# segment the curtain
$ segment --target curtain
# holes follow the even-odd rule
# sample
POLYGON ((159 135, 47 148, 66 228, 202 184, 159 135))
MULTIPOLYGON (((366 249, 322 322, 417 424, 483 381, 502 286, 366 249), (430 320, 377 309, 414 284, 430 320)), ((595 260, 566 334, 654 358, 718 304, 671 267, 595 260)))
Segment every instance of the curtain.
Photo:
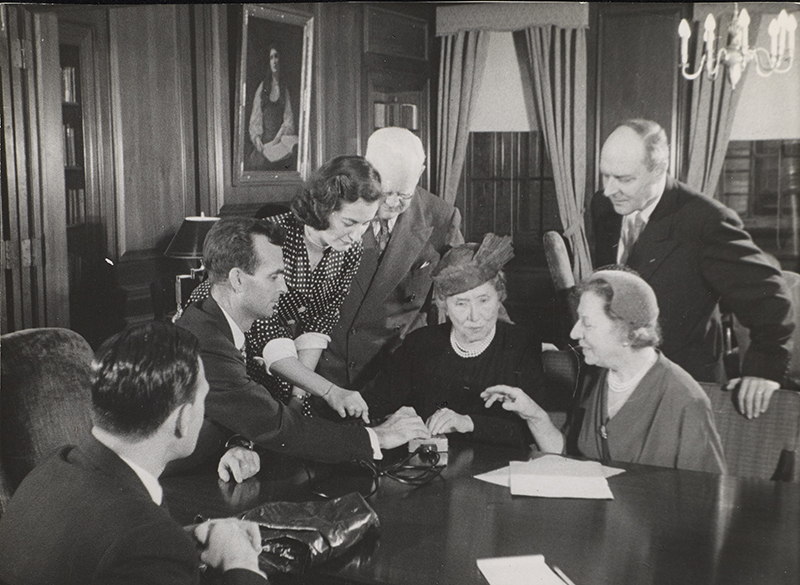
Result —
MULTIPOLYGON (((700 76, 692 82, 692 95, 690 115, 689 149, 688 154, 689 160, 686 184, 710 197, 714 197, 727 151, 736 111, 736 107, 749 70, 754 68, 755 64, 751 63, 733 90, 726 66, 720 66, 717 78, 713 81, 708 79, 705 68, 700 76)), ((716 47, 724 46, 732 15, 727 15, 720 19, 718 30, 724 32, 723 36, 717 39, 716 47)), ((698 39, 702 37, 695 35, 698 40, 694 62, 696 67, 700 64, 705 44, 698 39)), ((751 30, 759 30, 761 15, 756 13, 751 16, 751 30)))
MULTIPOLYGON (((592 267, 583 214, 585 206, 586 174, 586 71, 586 28, 562 28, 554 26, 531 27, 524 31, 524 58, 530 71, 530 86, 540 127, 544 133, 547 150, 553 170, 560 218, 573 254, 573 274, 578 281, 591 273, 592 267)), ((515 35, 520 43, 522 37, 515 35)))
POLYGON ((454 34, 441 37, 440 84, 438 103, 437 154, 437 188, 440 194, 447 202, 454 204, 465 161, 469 135, 469 118, 473 96, 479 86, 488 50, 488 34, 483 31, 460 31, 454 34))

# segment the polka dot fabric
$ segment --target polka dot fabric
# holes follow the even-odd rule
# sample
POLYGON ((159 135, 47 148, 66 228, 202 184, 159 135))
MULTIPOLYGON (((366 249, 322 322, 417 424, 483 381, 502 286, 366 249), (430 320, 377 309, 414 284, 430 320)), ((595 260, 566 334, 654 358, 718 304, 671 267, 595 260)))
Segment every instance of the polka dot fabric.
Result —
MULTIPOLYGON (((286 281, 288 292, 282 296, 271 318, 256 320, 246 335, 248 374, 256 381, 268 388, 278 399, 287 404, 291 396, 291 384, 275 376, 269 376, 253 358, 261 356, 264 347, 271 339, 286 338, 294 339, 303 333, 314 332, 329 335, 339 318, 339 311, 360 263, 362 252, 361 241, 357 242, 346 251, 337 251, 331 248, 326 249, 322 259, 312 272, 304 238, 304 224, 290 212, 268 219, 286 228, 286 240, 283 247, 286 281)), ((191 303, 209 296, 210 285, 206 282, 197 287, 190 297, 191 303)), ((303 406, 303 412, 310 415, 310 404, 307 400, 303 406)))

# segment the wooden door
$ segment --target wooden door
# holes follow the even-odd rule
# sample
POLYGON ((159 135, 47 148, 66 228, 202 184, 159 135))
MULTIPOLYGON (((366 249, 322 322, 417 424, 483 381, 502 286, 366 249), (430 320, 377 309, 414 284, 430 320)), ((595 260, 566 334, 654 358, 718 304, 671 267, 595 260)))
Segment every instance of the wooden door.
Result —
POLYGON ((33 327, 52 326, 69 327, 69 316, 63 140, 62 136, 60 74, 57 18, 52 14, 34 14, 22 7, 2 6, 0 11, 0 90, 2 94, 2 117, 3 135, 0 167, 2 179, 2 249, 0 253, 0 268, 2 272, 2 333, 33 327))

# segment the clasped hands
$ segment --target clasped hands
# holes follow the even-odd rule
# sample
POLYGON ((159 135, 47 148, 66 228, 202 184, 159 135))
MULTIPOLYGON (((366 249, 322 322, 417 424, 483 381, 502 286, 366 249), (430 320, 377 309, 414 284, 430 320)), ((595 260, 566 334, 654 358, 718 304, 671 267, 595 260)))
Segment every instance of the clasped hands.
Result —
POLYGON ((200 558, 202 562, 211 567, 224 572, 236 569, 243 569, 255 572, 263 575, 259 569, 258 562, 258 556, 262 550, 260 529, 256 523, 232 518, 210 520, 197 525, 188 526, 184 529, 193 536, 200 550, 200 558))

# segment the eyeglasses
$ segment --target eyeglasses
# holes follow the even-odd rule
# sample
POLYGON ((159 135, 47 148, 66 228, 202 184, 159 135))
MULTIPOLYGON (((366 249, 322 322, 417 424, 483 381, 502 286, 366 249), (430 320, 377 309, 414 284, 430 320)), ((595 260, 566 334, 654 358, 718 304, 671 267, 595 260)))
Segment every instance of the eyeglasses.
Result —
POLYGON ((395 196, 404 201, 408 201, 412 199, 414 197, 414 193, 408 194, 396 192, 392 191, 394 192, 389 192, 384 195, 385 198, 387 198, 395 196))

